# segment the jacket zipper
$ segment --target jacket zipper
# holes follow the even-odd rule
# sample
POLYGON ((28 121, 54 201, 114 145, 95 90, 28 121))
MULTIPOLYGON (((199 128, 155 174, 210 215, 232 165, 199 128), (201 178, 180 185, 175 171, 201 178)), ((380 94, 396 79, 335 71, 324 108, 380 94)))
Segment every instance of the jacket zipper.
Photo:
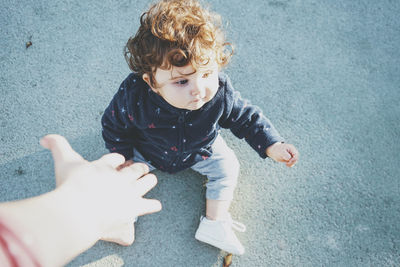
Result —
POLYGON ((182 155, 185 149, 184 135, 185 125, 185 112, 181 112, 179 115, 178 119, 179 127, 179 148, 178 148, 181 153, 182 155))

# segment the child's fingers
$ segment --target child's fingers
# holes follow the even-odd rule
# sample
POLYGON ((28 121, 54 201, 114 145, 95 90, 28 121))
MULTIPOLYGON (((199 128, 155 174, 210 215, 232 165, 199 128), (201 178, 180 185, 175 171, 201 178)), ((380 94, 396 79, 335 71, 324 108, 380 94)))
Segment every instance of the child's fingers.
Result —
POLYGON ((49 149, 51 151, 55 164, 56 164, 63 162, 84 161, 83 157, 73 150, 69 143, 65 138, 65 137, 55 134, 50 134, 52 135, 47 135, 40 140, 40 144, 45 148, 49 149))
POLYGON ((287 167, 291 167, 295 165, 297 161, 297 159, 293 158, 286 163, 287 167))
POLYGON ((297 149, 292 145, 291 144, 289 151, 289 152, 292 156, 292 159, 296 161, 297 161, 299 157, 299 153, 297 149))
POLYGON ((281 158, 282 156, 283 161, 287 162, 288 161, 292 158, 292 155, 286 150, 285 150, 282 155, 281 158))
POLYGON ((292 145, 290 147, 289 145, 288 151, 291 155, 291 159, 285 164, 289 167, 290 167, 294 166, 296 162, 297 162, 299 157, 299 153, 296 148, 292 145))
POLYGON ((297 158, 299 153, 298 151, 293 145, 289 145, 288 150, 288 151, 293 157, 297 156, 297 158))

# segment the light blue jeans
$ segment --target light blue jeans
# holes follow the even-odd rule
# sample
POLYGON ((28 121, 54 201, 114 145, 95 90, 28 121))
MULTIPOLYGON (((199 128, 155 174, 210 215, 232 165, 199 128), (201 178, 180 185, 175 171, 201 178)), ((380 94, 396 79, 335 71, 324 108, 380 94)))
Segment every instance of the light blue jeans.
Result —
MULTIPOLYGON (((191 168, 203 175, 207 176, 208 180, 207 184, 206 197, 207 199, 218 200, 232 200, 234 191, 235 190, 239 173, 239 163, 235 154, 232 149, 229 148, 224 140, 221 136, 218 136, 212 146, 212 155, 208 158, 195 164, 191 168)), ((149 167, 151 172, 155 167, 149 164, 140 153, 135 148, 134 153, 133 161, 146 163, 149 167)))

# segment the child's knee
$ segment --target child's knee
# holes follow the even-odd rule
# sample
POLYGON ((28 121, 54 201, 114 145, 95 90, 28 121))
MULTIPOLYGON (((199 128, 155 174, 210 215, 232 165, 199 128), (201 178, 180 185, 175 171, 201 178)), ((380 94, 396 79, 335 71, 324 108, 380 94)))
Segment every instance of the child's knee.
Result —
POLYGON ((226 177, 230 180, 234 182, 234 185, 236 185, 240 170, 240 164, 234 152, 232 150, 232 153, 230 157, 225 171, 226 171, 226 177))
POLYGON ((209 180, 207 184, 207 198, 219 200, 232 200, 235 189, 237 184, 239 173, 240 165, 236 158, 236 160, 231 162, 229 168, 225 168, 221 177, 215 177, 209 180))

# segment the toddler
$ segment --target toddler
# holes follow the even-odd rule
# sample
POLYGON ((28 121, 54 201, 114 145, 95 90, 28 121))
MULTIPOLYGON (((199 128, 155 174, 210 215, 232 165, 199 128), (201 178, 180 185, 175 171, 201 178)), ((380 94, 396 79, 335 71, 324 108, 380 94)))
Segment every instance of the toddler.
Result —
POLYGON ((228 212, 233 196, 239 173, 239 163, 234 153, 219 134, 221 128, 228 128, 239 138, 244 138, 251 147, 263 158, 270 157, 291 167, 296 163, 298 156, 296 148, 292 145, 283 143, 283 139, 267 118, 263 116, 259 108, 250 104, 233 88, 228 76, 220 71, 228 62, 232 54, 222 30, 219 16, 202 7, 196 0, 163 0, 152 6, 140 17, 140 26, 135 36, 129 39, 125 48, 125 58, 132 72, 122 83, 102 117, 103 135, 107 147, 110 151, 122 154, 126 160, 121 169, 135 162, 145 162, 151 170, 156 169, 173 173, 189 168, 207 176, 206 203, 206 216, 201 218, 194 238, 234 254, 243 254, 245 250, 232 229, 244 231, 244 225, 233 220, 228 212))

